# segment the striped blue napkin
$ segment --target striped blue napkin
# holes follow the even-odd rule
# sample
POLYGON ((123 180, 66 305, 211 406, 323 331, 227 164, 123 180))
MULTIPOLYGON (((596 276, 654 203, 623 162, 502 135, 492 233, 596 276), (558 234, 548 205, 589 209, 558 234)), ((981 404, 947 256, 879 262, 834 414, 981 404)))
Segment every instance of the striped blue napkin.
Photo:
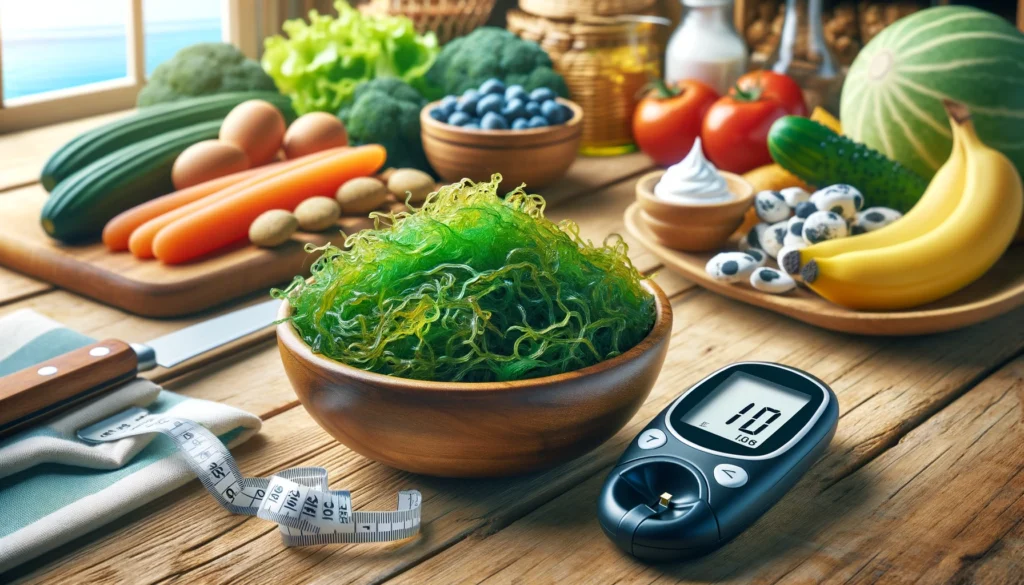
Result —
MULTIPOLYGON (((229 448, 243 442, 260 430, 260 418, 232 407, 164 391, 149 381, 138 379, 67 412, 0 441, 0 573, 85 534, 195 479, 171 441, 151 435, 96 445, 85 444, 76 437, 75 431, 133 406, 194 420, 214 432, 229 448)), ((94 342, 93 340, 37 313, 25 309, 0 318, 0 377, 94 342)))

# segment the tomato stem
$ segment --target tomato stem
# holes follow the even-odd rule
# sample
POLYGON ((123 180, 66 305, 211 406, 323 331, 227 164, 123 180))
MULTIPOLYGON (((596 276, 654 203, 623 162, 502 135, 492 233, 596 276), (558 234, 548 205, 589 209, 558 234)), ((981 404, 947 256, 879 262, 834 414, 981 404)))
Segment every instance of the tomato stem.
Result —
POLYGON ((667 99, 675 97, 681 94, 683 90, 670 87, 662 78, 658 77, 659 78, 653 78, 646 84, 642 87, 640 93, 644 96, 653 90, 657 91, 657 99, 667 99))

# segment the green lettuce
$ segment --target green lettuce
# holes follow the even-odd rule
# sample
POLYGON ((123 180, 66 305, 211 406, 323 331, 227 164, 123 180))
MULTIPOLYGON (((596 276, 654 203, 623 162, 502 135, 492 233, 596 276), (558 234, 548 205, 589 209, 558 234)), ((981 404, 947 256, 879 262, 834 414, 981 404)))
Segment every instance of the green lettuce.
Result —
POLYGON ((262 67, 273 79, 281 92, 291 97, 295 111, 302 114, 314 111, 336 112, 352 95, 356 86, 365 81, 379 77, 398 77, 423 93, 427 88, 424 76, 433 64, 439 51, 438 42, 433 33, 418 35, 410 19, 403 17, 364 15, 343 0, 334 3, 339 15, 334 17, 310 11, 308 23, 301 19, 287 21, 282 26, 287 38, 280 36, 266 38, 262 67))

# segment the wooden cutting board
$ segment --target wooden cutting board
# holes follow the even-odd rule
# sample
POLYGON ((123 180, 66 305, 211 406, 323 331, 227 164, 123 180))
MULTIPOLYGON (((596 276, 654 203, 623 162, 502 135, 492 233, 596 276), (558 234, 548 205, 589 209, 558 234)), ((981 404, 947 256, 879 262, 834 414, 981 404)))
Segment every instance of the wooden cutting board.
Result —
MULTIPOLYGON (((304 250, 306 243, 321 245, 329 241, 339 245, 344 238, 338 230, 317 234, 299 233, 283 246, 269 250, 248 246, 234 248, 186 265, 168 266, 155 260, 141 261, 126 253, 110 253, 101 243, 79 246, 63 245, 49 238, 39 225, 40 211, 48 195, 40 185, 36 184, 3 194, 0 198, 0 265, 139 315, 150 317, 168 317, 194 313, 251 293, 287 283, 294 276, 307 273, 315 257, 304 250)), ((368 218, 341 218, 337 228, 349 234, 373 225, 368 218)))
POLYGON ((832 303, 801 287, 784 295, 768 294, 743 285, 723 283, 710 278, 705 271, 705 264, 715 253, 692 253, 673 250, 659 244, 639 216, 639 205, 634 203, 626 210, 624 220, 626 229, 669 268, 681 274, 701 287, 745 303, 764 308, 827 329, 854 334, 904 336, 936 333, 966 327, 1006 313, 1024 304, 1024 244, 1014 244, 982 278, 950 296, 917 308, 899 311, 855 311, 832 303))

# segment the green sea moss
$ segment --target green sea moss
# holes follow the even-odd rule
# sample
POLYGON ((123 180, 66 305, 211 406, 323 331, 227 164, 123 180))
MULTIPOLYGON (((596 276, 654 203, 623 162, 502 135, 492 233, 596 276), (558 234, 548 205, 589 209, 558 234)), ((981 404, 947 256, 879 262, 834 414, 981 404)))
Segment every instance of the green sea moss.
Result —
POLYGON ((497 194, 501 176, 496 174, 491 182, 452 184, 431 195, 418 211, 374 215, 376 228, 347 236, 343 249, 330 245, 314 250, 323 255, 313 264, 311 284, 299 277, 285 290, 274 291, 275 297, 288 299, 294 310, 293 325, 314 351, 367 371, 413 379, 470 382, 528 379, 579 369, 624 353, 647 335, 655 319, 654 298, 639 285, 642 277, 627 259, 627 246, 618 235, 609 237, 600 247, 580 238, 577 224, 567 220, 556 224, 544 217, 545 199, 517 189, 502 199, 497 194))

